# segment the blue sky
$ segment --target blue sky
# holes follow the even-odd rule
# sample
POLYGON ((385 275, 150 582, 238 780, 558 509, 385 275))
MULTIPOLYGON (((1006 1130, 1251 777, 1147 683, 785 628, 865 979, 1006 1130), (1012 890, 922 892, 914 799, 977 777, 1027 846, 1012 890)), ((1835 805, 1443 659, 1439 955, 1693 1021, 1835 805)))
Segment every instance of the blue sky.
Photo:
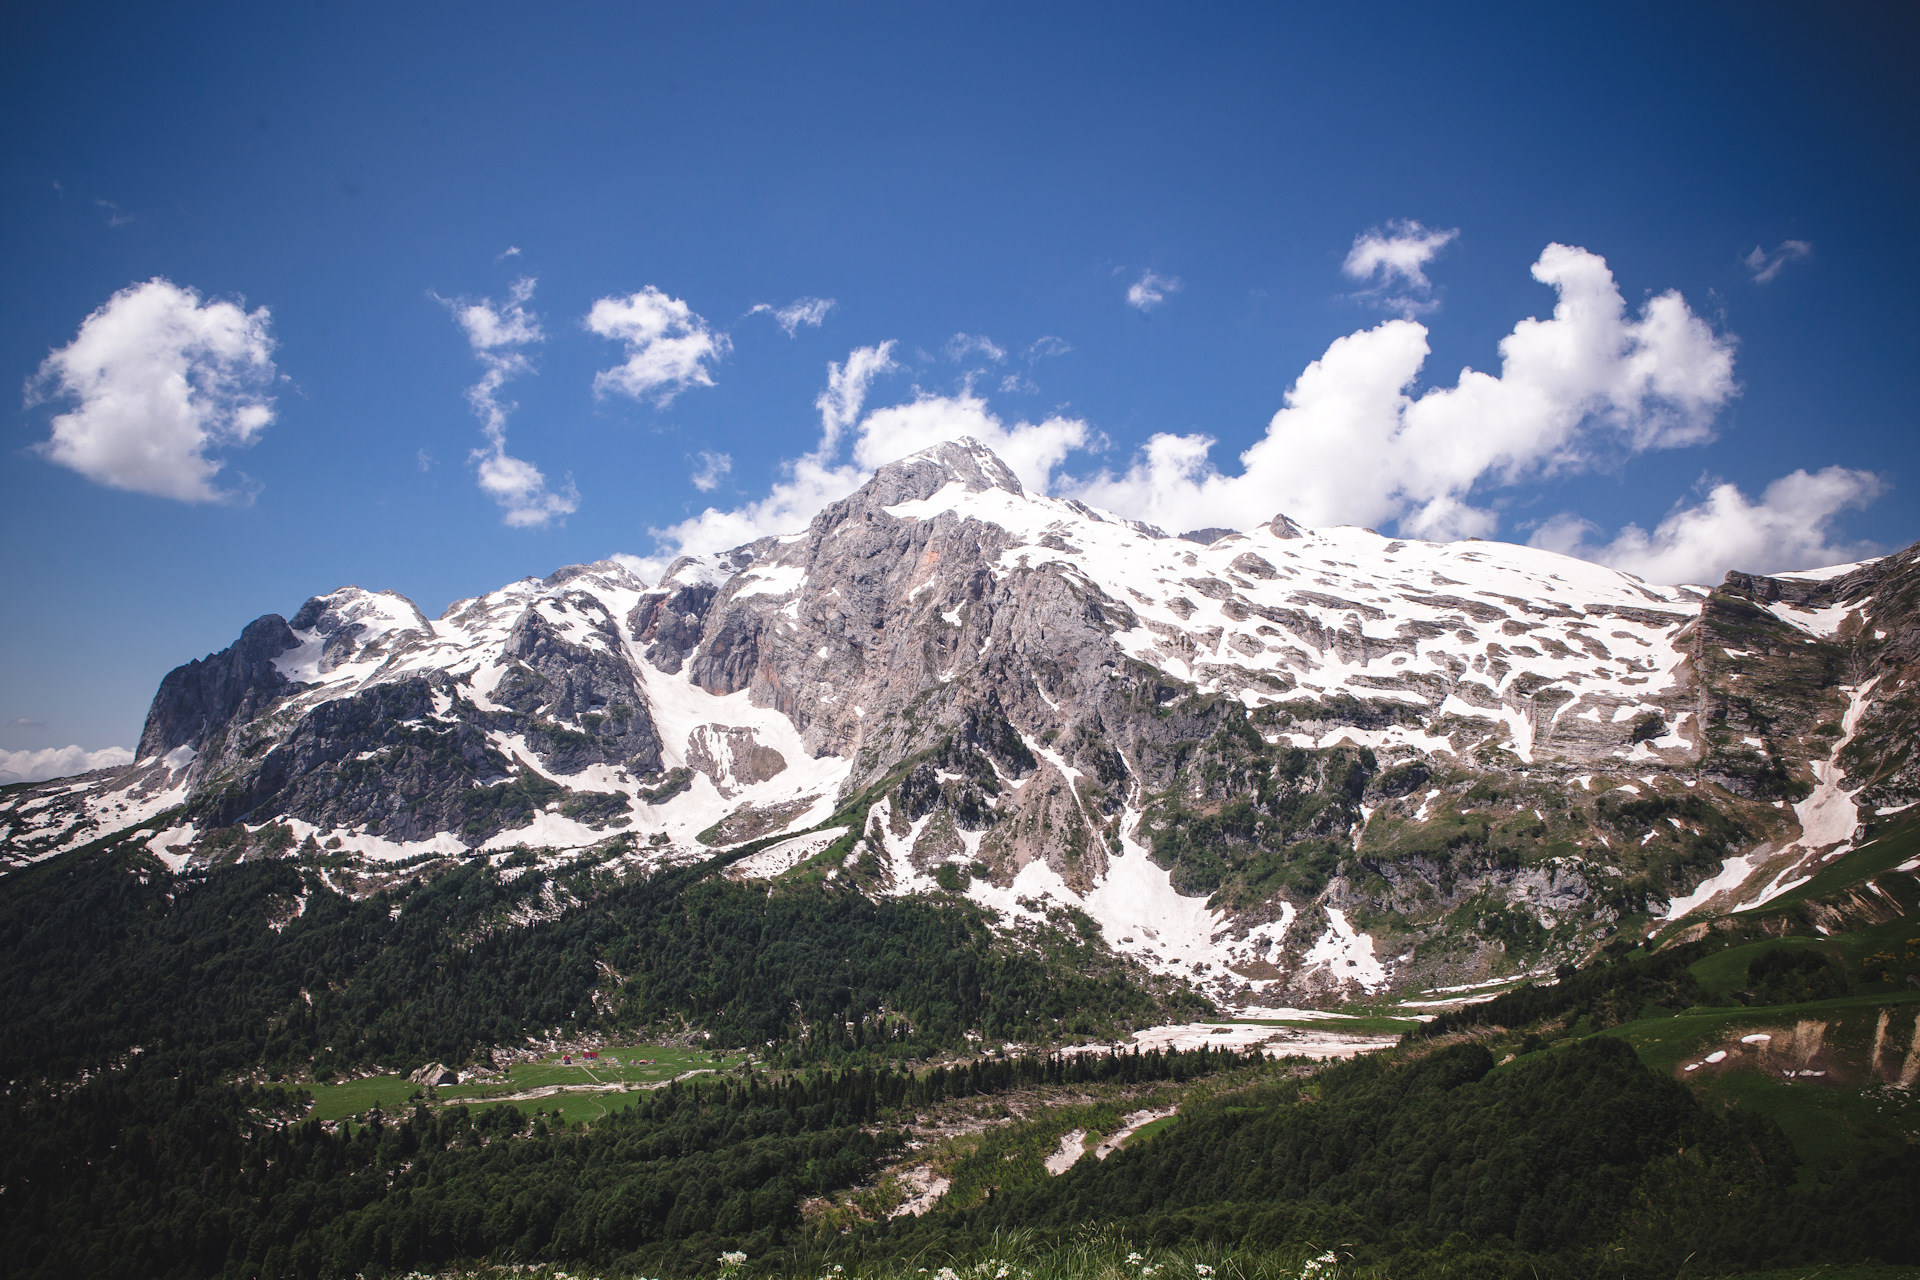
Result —
POLYGON ((515 578, 619 552, 640 562, 804 516, 892 450, 967 428, 1007 447, 1030 481, 1180 527, 1292 514, 1424 534, 1534 540, 1668 579, 1805 566, 1913 541, 1916 115, 1901 59, 1917 28, 1897 7, 1637 6, 1549 13, 1537 6, 924 6, 361 5, 15 6, 0 44, 1 367, 22 387, 0 456, 0 751, 131 746, 159 676, 232 640, 247 621, 345 583, 403 591, 430 612, 515 578))

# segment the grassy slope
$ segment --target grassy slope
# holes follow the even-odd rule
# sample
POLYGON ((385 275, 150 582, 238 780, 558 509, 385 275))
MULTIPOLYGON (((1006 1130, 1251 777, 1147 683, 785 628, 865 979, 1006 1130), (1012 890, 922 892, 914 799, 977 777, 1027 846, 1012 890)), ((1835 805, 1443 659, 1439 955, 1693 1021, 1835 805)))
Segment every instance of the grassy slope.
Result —
MULTIPOLYGON (((1920 1037, 1920 992, 1879 985, 1846 998, 1791 1005, 1690 1009, 1677 1016, 1657 1016, 1621 1024, 1600 1033, 1627 1039, 1652 1068, 1676 1075, 1712 1104, 1747 1108, 1772 1117, 1786 1131, 1801 1156, 1814 1169, 1835 1167, 1863 1144, 1888 1153, 1920 1140, 1920 1103, 1884 1077, 1899 1074, 1920 1037), (1740 1036, 1765 1032, 1775 1037, 1768 1049, 1792 1040, 1803 1023, 1821 1024, 1821 1078, 1783 1077, 1783 1054, 1740 1045, 1740 1036), (1882 1013, 1888 1017, 1879 1072, 1874 1071, 1873 1044, 1882 1013), (1726 1061, 1684 1070, 1715 1049, 1728 1052, 1726 1061)), ((1708 995, 1722 998, 1744 987, 1749 964, 1774 948, 1807 949, 1831 956, 1857 976, 1866 956, 1900 949, 1920 931, 1920 879, 1898 870, 1920 855, 1920 812, 1879 820, 1868 842, 1823 866, 1807 881, 1757 909, 1721 918, 1718 925, 1734 927, 1728 945, 1691 964, 1690 971, 1708 995), (1901 912, 1893 919, 1831 933, 1815 933, 1809 923, 1861 899, 1901 912)), ((1656 948, 1699 919, 1693 916, 1663 928, 1648 944, 1656 948)))
POLYGON ((1903 1061, 1920 1015, 1920 992, 1903 995, 1867 995, 1787 1006, 1691 1010, 1678 1016, 1649 1018, 1623 1024, 1598 1033, 1627 1040, 1650 1067, 1681 1079, 1704 1099, 1723 1107, 1740 1106, 1769 1116, 1781 1125, 1803 1160, 1814 1169, 1831 1168, 1847 1160, 1861 1143, 1889 1153, 1920 1139, 1920 1107, 1904 1092, 1869 1079, 1869 1067, 1875 1029, 1883 1010, 1890 1016, 1886 1051, 1896 1065, 1903 1061), (1828 1073, 1815 1078, 1785 1078, 1780 1071, 1797 1068, 1796 1029, 1804 1023, 1822 1026, 1821 1049, 1815 1068, 1828 1073), (1742 1045, 1740 1037, 1762 1032, 1775 1038, 1764 1047, 1742 1045), (1714 1051, 1727 1051, 1727 1060, 1685 1071, 1714 1051))

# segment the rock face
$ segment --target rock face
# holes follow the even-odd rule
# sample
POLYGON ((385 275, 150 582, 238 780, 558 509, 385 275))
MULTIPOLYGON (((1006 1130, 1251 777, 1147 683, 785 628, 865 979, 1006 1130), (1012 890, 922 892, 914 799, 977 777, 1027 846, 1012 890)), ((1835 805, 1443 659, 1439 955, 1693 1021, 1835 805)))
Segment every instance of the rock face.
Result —
POLYGON ((266 615, 249 624, 233 647, 175 669, 164 678, 149 711, 139 743, 137 757, 161 757, 182 746, 198 749, 209 735, 236 720, 245 723, 289 690, 290 683, 274 665, 275 659, 300 643, 286 621, 278 615, 266 615))
POLYGON ((799 532, 676 564, 654 585, 607 561, 524 581, 426 618, 403 596, 348 587, 249 625, 233 648, 170 673, 156 696, 135 766, 29 821, 19 799, 0 809, 14 862, 166 813, 157 851, 190 863, 214 831, 277 822, 295 839, 389 866, 485 850, 587 848, 645 863, 706 857, 715 847, 833 823, 858 825, 837 882, 874 894, 967 894, 1010 927, 1065 908, 1149 966, 1238 998, 1304 998, 1495 976, 1586 954, 1625 922, 1681 911, 1755 849, 1772 851, 1724 887, 1737 900, 1793 859, 1817 856, 1920 797, 1913 741, 1920 577, 1913 550, 1842 572, 1768 578, 1733 573, 1720 589, 1667 588, 1541 550, 1479 541, 1435 545, 1349 528, 1307 530, 1281 515, 1250 531, 1199 529, 1178 537, 1074 503, 1027 494, 1007 466, 979 444, 958 441, 894 462, 799 532))

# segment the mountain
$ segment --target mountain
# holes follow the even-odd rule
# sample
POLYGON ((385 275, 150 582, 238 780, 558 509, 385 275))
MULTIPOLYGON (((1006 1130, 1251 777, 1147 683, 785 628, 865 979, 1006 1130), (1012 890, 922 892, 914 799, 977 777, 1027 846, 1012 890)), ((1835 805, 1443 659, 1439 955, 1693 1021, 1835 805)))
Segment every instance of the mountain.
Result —
POLYGON ((330 1280, 363 1275, 775 1275, 952 1276, 1350 1275, 1355 1277, 1789 1275, 1777 1268, 1920 1263, 1920 1025, 1920 763, 1916 763, 1917 549, 1840 568, 1671 589, 1538 550, 1478 541, 1433 544, 1290 522, 1177 535, 1026 491, 992 453, 963 441, 901 459, 797 533, 674 564, 658 584, 607 561, 520 582, 428 618, 402 595, 346 587, 246 625, 236 643, 163 679, 131 767, 0 790, 0 1245, 11 1274, 330 1280))
MULTIPOLYGON (((326 854, 329 887, 352 896, 510 858, 659 870, 730 853, 733 879, 818 879, 880 898, 972 899, 1006 935, 1068 917, 1129 964, 1233 1004, 1303 1003, 1485 981, 1583 960, 1617 937, 1706 928, 1789 893, 1887 828, 1920 799, 1915 723, 1917 548, 1858 565, 1770 578, 1733 573, 1717 588, 1665 587, 1543 550, 1477 540, 1440 544, 1275 519, 1250 531, 1168 532, 1025 488, 983 445, 960 440, 894 462, 799 532, 676 563, 653 585, 613 561, 571 567, 454 604, 433 620, 398 593, 347 586, 246 626, 234 646, 170 672, 154 696, 133 766, 0 794, 0 858, 15 869, 111 835, 132 833, 176 875, 230 862, 326 854)), ((1824 909, 1837 921, 1894 911, 1867 881, 1824 909)))

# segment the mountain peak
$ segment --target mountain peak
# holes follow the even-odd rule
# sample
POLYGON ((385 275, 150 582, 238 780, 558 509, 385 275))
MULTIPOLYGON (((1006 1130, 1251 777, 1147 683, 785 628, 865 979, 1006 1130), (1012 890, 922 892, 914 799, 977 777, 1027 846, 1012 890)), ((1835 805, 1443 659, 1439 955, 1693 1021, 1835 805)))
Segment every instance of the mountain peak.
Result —
POLYGON ((961 483, 970 493, 999 489, 1024 497, 1026 492, 1015 472, 989 448, 970 436, 951 441, 943 441, 879 468, 866 488, 882 507, 928 498, 950 483, 961 483))

